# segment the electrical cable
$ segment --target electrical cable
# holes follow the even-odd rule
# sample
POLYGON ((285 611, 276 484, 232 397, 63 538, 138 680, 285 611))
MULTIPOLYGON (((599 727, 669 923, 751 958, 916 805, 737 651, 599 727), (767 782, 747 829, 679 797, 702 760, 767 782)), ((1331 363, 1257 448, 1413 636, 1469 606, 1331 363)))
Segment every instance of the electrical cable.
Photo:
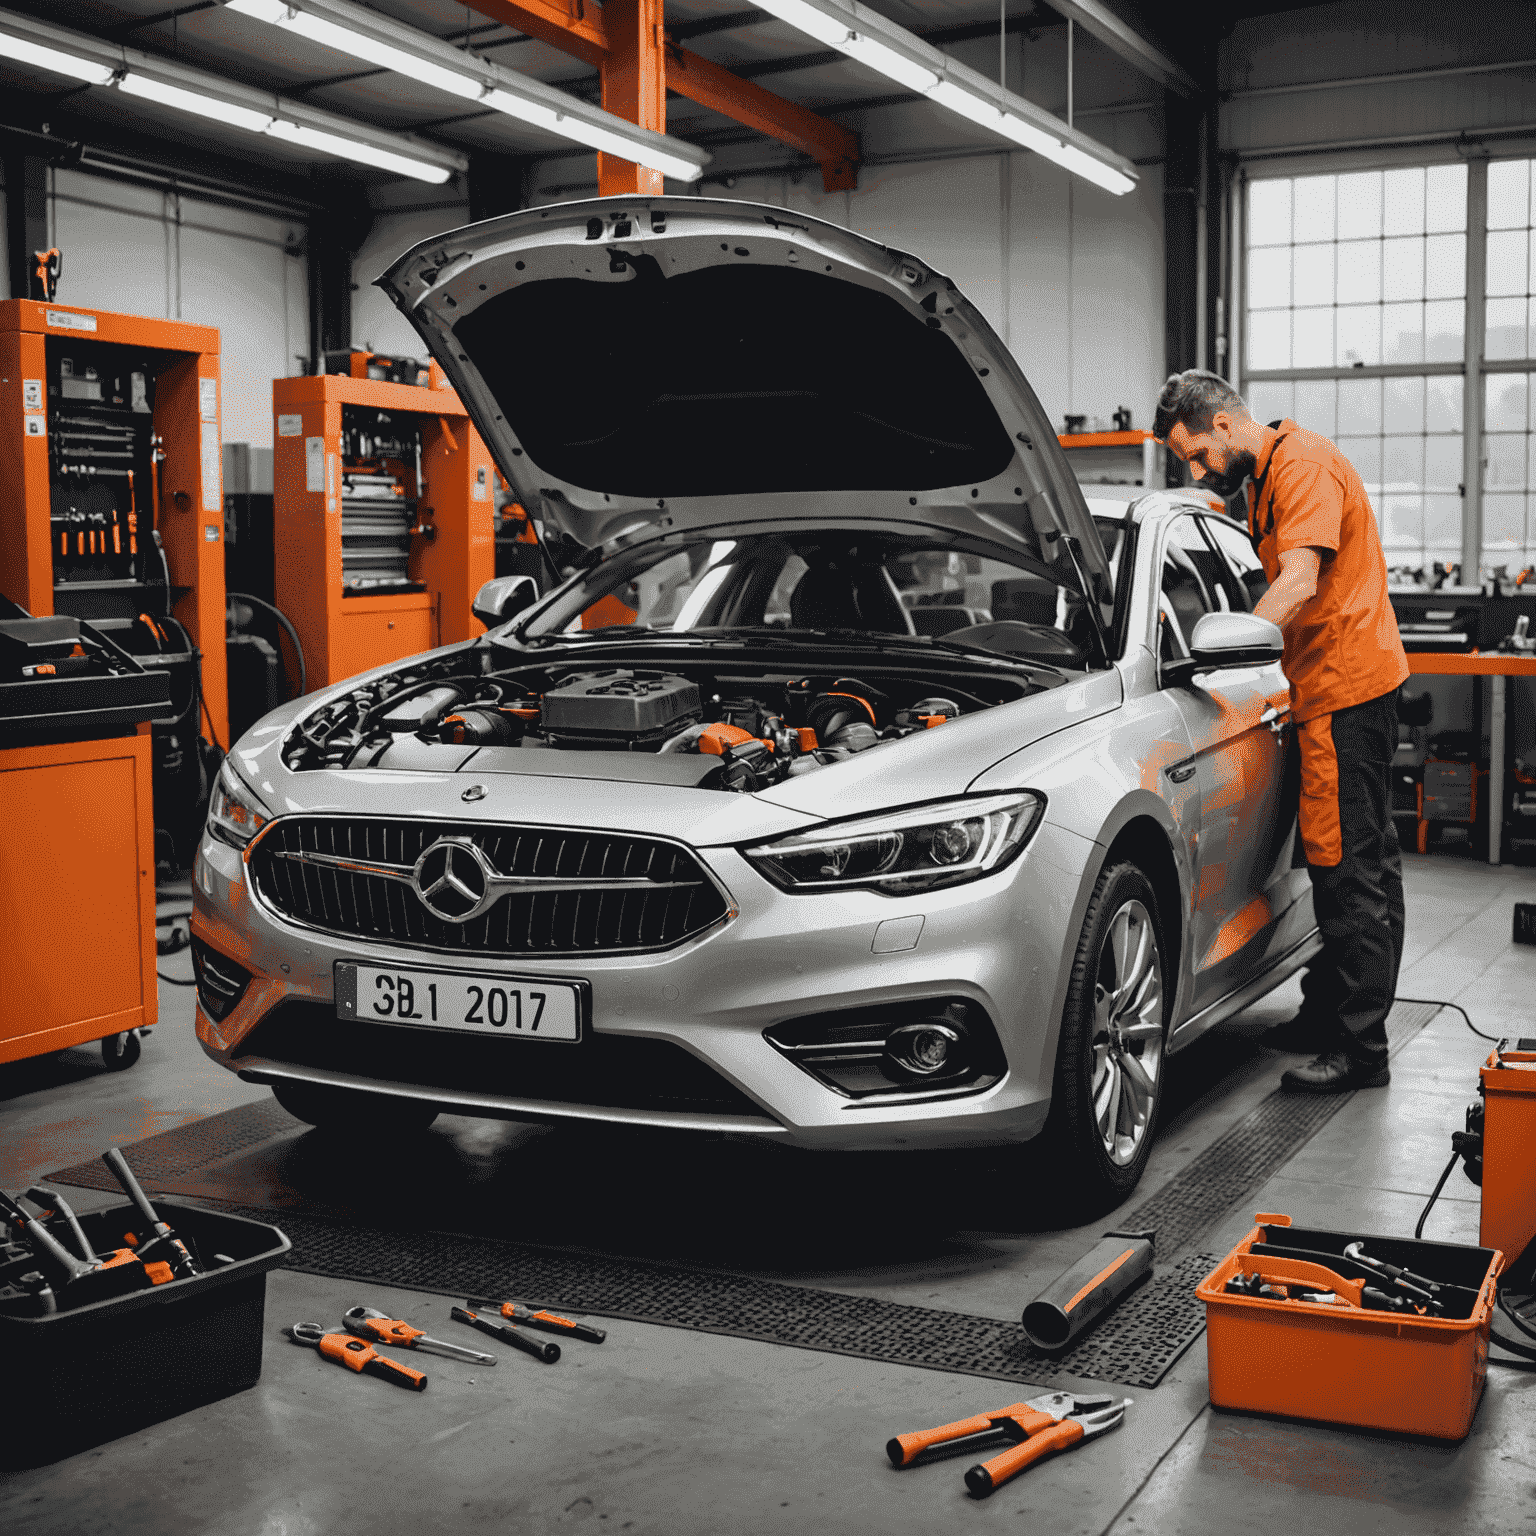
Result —
POLYGON ((1414 1240, 1421 1240, 1424 1225, 1444 1186, 1463 1153, 1459 1146, 1452 1154, 1421 1213, 1414 1231, 1414 1240))
POLYGON ((307 676, 304 652, 297 630, 287 615, 273 604, 251 594, 237 591, 226 591, 226 597, 253 604, 271 613, 280 623, 288 635, 296 654, 299 678, 297 698, 307 693, 307 676))
POLYGON ((166 622, 175 625, 182 636, 193 659, 197 702, 200 706, 202 715, 208 726, 208 736, 213 745, 222 755, 225 751, 217 736, 203 691, 202 656, 185 626, 173 616, 167 614, 166 622))
POLYGON ((1469 1030, 1479 1038, 1494 1043, 1499 1043, 1499 1037, 1488 1035, 1477 1029, 1472 1023, 1465 1009, 1454 1003, 1440 1000, 1402 997, 1394 997, 1395 1002, 1424 1005, 1452 1009, 1460 1013, 1469 1030))

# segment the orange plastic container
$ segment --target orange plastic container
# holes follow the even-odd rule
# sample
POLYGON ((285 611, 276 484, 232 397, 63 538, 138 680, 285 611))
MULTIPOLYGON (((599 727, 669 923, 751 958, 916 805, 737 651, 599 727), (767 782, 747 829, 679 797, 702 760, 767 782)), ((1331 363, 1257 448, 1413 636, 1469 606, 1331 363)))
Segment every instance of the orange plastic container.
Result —
POLYGON ((1536 1235, 1536 1051, 1516 1049, 1493 1052, 1479 1074, 1485 1099, 1484 1166, 1481 1196, 1480 1243, 1503 1250, 1515 1263, 1536 1235))
MULTIPOLYGON (((1259 1213, 1256 1226, 1197 1288, 1207 1314, 1210 1398, 1214 1406, 1459 1441, 1468 1433, 1485 1384, 1491 1311, 1503 1255, 1489 1249, 1293 1228, 1294 1238, 1279 1230, 1292 1227, 1290 1216, 1259 1213), (1250 1256, 1251 1246, 1268 1242, 1336 1252, 1359 1237, 1369 1253, 1432 1277, 1479 1289, 1469 1319, 1449 1319, 1350 1309, 1225 1293, 1223 1286, 1235 1273, 1258 1271, 1267 1277, 1331 1284, 1327 1268, 1276 1257, 1250 1256)), ((1358 1298, 1359 1284, 1334 1286, 1340 1295, 1358 1298)))

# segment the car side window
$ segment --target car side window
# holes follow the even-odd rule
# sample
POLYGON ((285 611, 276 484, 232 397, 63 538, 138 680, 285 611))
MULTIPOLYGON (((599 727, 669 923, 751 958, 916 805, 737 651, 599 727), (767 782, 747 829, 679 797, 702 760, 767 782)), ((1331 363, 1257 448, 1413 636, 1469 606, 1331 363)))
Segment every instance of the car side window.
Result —
POLYGON ((1269 587, 1262 565, 1241 525, 1226 518, 1217 516, 1203 519, 1205 529, 1231 569, 1241 592, 1243 606, 1250 612, 1269 587))
POLYGON ((1201 565, 1209 565, 1214 572, 1216 557, 1201 535, 1193 516, 1181 516, 1170 526, 1166 540, 1160 581, 1159 658, 1168 662, 1190 655, 1189 641, 1198 619, 1207 613, 1227 610, 1230 605, 1223 590, 1213 587, 1201 565))

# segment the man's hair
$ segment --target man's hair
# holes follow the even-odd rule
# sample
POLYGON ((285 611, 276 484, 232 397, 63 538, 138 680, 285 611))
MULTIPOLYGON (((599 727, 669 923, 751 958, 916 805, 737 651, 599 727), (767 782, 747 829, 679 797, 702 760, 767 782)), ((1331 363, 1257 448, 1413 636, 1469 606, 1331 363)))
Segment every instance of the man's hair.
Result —
POLYGON ((1173 426, 1181 422, 1189 433, 1199 433, 1209 431, 1215 413, 1222 410, 1247 415, 1247 407, 1239 394, 1223 378, 1199 368, 1169 375, 1158 398, 1152 435, 1164 442, 1173 426))

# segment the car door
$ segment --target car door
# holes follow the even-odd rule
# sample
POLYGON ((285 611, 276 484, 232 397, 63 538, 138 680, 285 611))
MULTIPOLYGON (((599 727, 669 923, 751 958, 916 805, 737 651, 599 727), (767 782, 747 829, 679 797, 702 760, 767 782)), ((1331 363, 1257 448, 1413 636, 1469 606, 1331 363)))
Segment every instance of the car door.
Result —
MULTIPOLYGON (((1288 707, 1288 688, 1278 665, 1213 670, 1167 690, 1189 734, 1192 756, 1171 772, 1194 770, 1200 802, 1191 933, 1194 1011, 1220 999, 1250 973, 1267 948, 1279 916, 1268 890, 1282 813, 1283 753, 1281 734, 1288 707)), ((1250 607, 1232 571, 1202 527, 1207 518, 1194 513, 1177 516, 1166 529, 1160 567, 1159 662, 1186 658, 1195 624, 1207 612, 1245 611, 1250 607)))

